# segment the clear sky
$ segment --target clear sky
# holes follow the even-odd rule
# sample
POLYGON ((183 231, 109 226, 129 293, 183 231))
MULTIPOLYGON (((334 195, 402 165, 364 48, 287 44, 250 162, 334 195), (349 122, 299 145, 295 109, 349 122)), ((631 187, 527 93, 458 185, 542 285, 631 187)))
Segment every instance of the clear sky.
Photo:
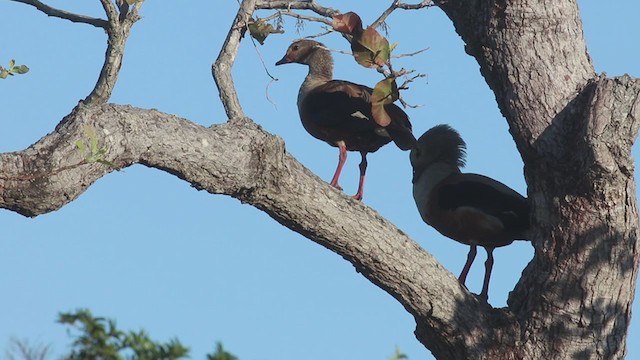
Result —
MULTIPOLYGON (((65 352, 69 340, 63 327, 54 323, 59 312, 88 307, 97 315, 115 318, 122 329, 146 329, 154 339, 165 340, 175 336, 192 349, 192 359, 202 359, 218 340, 242 360, 386 359, 398 345, 412 360, 433 358, 414 337, 414 321, 393 298, 370 283, 342 258, 283 227, 263 213, 226 196, 215 196, 196 190, 174 176, 138 165, 102 178, 75 201, 56 212, 31 219, 0 209, 0 350, 12 336, 52 344, 56 355, 65 352)), ((403 95, 409 103, 424 105, 408 111, 417 136, 438 123, 448 123, 459 130, 468 145, 467 170, 493 177, 526 194, 522 163, 490 91, 480 75, 476 61, 464 53, 463 44, 447 18, 438 8, 414 12, 398 11, 389 18, 389 39, 398 43, 396 53, 406 53, 429 47, 428 51, 414 57, 397 59, 394 64, 428 74, 403 95)), ((238 6, 235 0, 172 2, 147 0, 132 32, 119 81, 111 101, 175 114, 206 126, 226 120, 210 70, 238 6)), ((0 81, 0 152, 22 150, 46 134, 92 89, 103 61, 106 35, 98 28, 47 17, 30 6, 0 0, 0 62, 5 66, 12 57, 32 68, 28 74, 0 81)), ((273 66, 293 39, 320 32, 319 26, 310 24, 297 34, 294 21, 288 20, 285 34, 271 37, 256 51, 250 41, 243 41, 233 73, 244 111, 265 129, 284 138, 288 151, 320 177, 330 181, 337 159, 337 150, 307 135, 299 121, 295 104, 297 91, 307 69, 300 65, 273 66), (279 81, 270 82, 260 59, 279 81)), ((370 156, 364 202, 395 223, 457 275, 466 259, 467 247, 442 237, 421 221, 411 197, 411 172, 407 154, 390 145, 370 156)), ((580 1, 589 51, 598 72, 639 76, 640 2, 621 0, 605 4, 593 1, 580 1)), ((502 307, 533 253, 530 243, 519 242, 495 251, 495 264, 489 298, 493 306, 502 307)), ((374 85, 380 75, 356 65, 352 58, 336 53, 336 78, 374 85)), ((334 0, 323 2, 344 12, 351 10, 360 13, 365 23, 371 23, 390 1, 351 1, 351 9, 334 0)), ((103 18, 99 1, 48 1, 49 5, 103 18)), ((358 155, 351 154, 340 182, 348 194, 356 193, 358 155)), ((471 291, 480 292, 485 254, 481 250, 467 281, 471 291)), ((335 33, 321 39, 332 48, 347 50, 349 46, 335 33)), ((640 343, 630 340, 628 359, 640 358, 640 343)), ((633 318, 629 339, 640 337, 640 317, 633 318)))

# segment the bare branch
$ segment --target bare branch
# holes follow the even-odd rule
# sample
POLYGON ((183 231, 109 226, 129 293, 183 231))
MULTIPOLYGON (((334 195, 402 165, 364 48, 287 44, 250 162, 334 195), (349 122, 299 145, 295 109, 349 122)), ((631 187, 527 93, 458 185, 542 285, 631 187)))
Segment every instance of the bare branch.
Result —
POLYGON ((421 49, 417 51, 410 53, 405 53, 396 55, 392 55, 391 58, 398 58, 414 56, 426 51, 430 49, 428 46, 427 48, 421 49))
POLYGON ((110 97, 116 84, 124 55, 125 45, 133 25, 139 18, 138 12, 144 1, 137 2, 130 10, 126 8, 128 12, 125 14, 119 14, 118 10, 111 0, 100 0, 103 7, 108 18, 108 24, 107 28, 108 42, 104 63, 97 82, 92 91, 84 100, 84 104, 99 103, 106 103, 110 97))
POLYGON ((296 10, 310 10, 321 16, 331 17, 341 12, 337 10, 319 5, 314 1, 304 1, 282 0, 258 0, 255 5, 255 9, 285 9, 289 11, 293 9, 296 10))
POLYGON ((220 98, 228 118, 232 121, 245 117, 236 91, 231 72, 239 47, 240 41, 246 31, 247 25, 256 7, 257 0, 243 0, 237 14, 224 42, 220 52, 216 60, 212 66, 212 74, 215 82, 220 94, 220 98))
POLYGON ((100 0, 101 3, 111 26, 117 25, 119 21, 119 14, 117 9, 116 8, 114 3, 110 0, 100 0))
POLYGON ((323 23, 332 26, 332 21, 325 18, 318 17, 299 14, 295 12, 291 11, 280 11, 275 15, 284 15, 302 20, 317 22, 323 23))
POLYGON ((421 9, 427 7, 435 6, 434 2, 429 0, 424 0, 417 4, 406 4, 399 1, 401 0, 394 0, 390 6, 381 14, 379 18, 374 21, 370 26, 374 28, 377 28, 383 24, 386 19, 391 13, 397 9, 410 10, 414 10, 421 9))
POLYGON ((49 16, 63 19, 71 21, 71 22, 88 24, 93 26, 102 28, 106 30, 108 26, 108 22, 104 19, 88 17, 86 16, 77 14, 54 8, 45 4, 40 1, 36 0, 10 0, 17 2, 26 4, 34 6, 37 9, 49 16))

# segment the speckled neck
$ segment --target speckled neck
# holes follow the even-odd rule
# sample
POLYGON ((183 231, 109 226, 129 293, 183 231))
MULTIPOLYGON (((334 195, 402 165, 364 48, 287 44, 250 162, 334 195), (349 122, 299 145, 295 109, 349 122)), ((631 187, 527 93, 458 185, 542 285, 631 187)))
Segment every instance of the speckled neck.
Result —
POLYGON ((318 46, 305 58, 303 63, 309 65, 309 72, 302 84, 298 96, 298 105, 300 105, 305 96, 316 87, 324 84, 333 79, 333 59, 328 49, 318 46))

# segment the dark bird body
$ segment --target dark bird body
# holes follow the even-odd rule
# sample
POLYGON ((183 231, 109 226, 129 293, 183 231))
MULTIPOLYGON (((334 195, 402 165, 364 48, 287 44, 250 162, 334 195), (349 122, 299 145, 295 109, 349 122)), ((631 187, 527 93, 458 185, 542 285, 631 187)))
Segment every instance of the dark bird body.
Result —
POLYGON ((471 247, 467 260, 458 280, 464 285, 469 270, 475 258, 478 246, 484 247, 487 252, 487 260, 485 264, 485 276, 480 297, 488 299, 488 289, 493 262, 493 248, 510 245, 515 240, 528 238, 530 208, 527 199, 507 186, 491 178, 481 175, 461 172, 460 168, 464 166, 465 144, 456 131, 448 126, 440 125, 429 130, 418 140, 417 147, 411 153, 411 162, 414 170, 413 183, 414 198, 422 219, 443 235, 471 247))
POLYGON ((306 131, 316 138, 338 148, 340 152, 338 166, 331 182, 331 186, 338 187, 339 176, 347 156, 346 151, 357 151, 361 153, 362 159, 360 166, 360 180, 358 190, 354 198, 361 199, 363 195, 364 180, 367 166, 366 155, 393 141, 401 150, 409 150, 416 144, 408 117, 396 104, 385 105, 385 109, 391 118, 391 123, 385 127, 378 125, 373 119, 371 107, 372 88, 346 81, 333 79, 333 62, 330 52, 321 43, 311 40, 299 40, 290 45, 284 57, 275 64, 297 63, 309 65, 309 72, 299 91, 297 103, 301 121, 306 131))

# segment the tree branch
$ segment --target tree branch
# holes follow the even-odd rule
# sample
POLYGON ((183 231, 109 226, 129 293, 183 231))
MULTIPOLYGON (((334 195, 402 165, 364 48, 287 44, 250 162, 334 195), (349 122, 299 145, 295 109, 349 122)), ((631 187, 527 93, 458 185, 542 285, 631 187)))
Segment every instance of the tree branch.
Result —
POLYGON ((40 1, 36 0, 10 0, 17 2, 26 4, 34 6, 37 9, 49 16, 63 19, 71 21, 71 22, 88 24, 93 26, 102 28, 106 30, 108 26, 108 22, 103 19, 89 17, 57 9, 45 4, 40 1))
POLYGON ((84 160, 74 143, 86 137, 86 127, 96 129, 98 146, 107 150, 104 158, 120 168, 138 163, 168 172, 209 193, 230 195, 265 212, 278 222, 342 256, 353 264, 358 271, 400 301, 420 322, 430 327, 419 330, 440 334, 434 342, 457 343, 459 348, 483 348, 479 338, 465 335, 481 326, 490 329, 488 336, 513 332, 516 324, 506 312, 493 309, 459 284, 455 276, 446 270, 429 254, 396 227, 372 209, 332 187, 305 168, 285 150, 283 140, 267 133, 249 119, 241 119, 207 128, 169 114, 119 105, 87 106, 80 104, 55 130, 24 151, 0 154, 0 207, 28 216, 35 216, 58 209, 76 198, 97 180, 114 170, 100 163, 88 163, 76 166, 84 160))
POLYGON ((280 0, 258 0, 255 5, 255 9, 286 9, 287 11, 294 10, 310 10, 321 16, 331 17, 341 12, 337 10, 329 7, 324 7, 313 1, 280 0))
POLYGON ((231 122, 245 117, 234 84, 232 74, 232 69, 239 47, 240 41, 247 29, 248 23, 255 9, 257 0, 243 0, 233 23, 222 46, 221 50, 216 60, 212 66, 212 74, 217 87, 219 91, 220 98, 226 113, 231 122))
POLYGON ((400 0, 394 0, 390 6, 381 14, 379 18, 374 21, 370 26, 374 28, 377 28, 383 24, 386 19, 391 13, 397 9, 411 10, 415 10, 420 9, 427 7, 435 6, 434 2, 429 0, 424 0, 420 3, 416 4, 408 4, 400 2, 400 0))
POLYGON ((125 14, 119 14, 119 11, 111 0, 100 0, 108 19, 108 25, 105 29, 107 30, 108 42, 104 63, 95 86, 91 93, 84 99, 84 103, 88 105, 93 103, 102 104, 106 103, 110 98, 117 81, 124 55, 125 45, 133 25, 139 18, 138 12, 144 1, 136 2, 132 9, 125 14))

